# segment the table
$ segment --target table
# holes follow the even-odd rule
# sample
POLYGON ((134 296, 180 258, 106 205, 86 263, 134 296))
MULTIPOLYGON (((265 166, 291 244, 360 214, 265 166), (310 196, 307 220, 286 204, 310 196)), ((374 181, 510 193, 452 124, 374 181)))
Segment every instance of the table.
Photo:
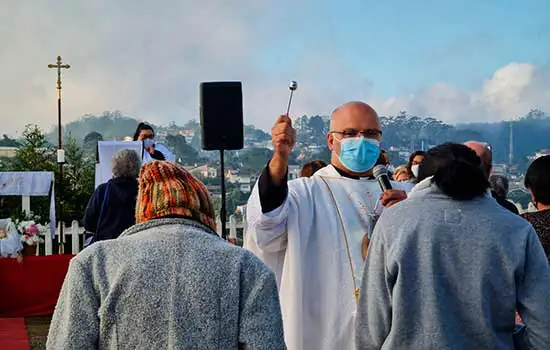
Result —
POLYGON ((69 263, 74 255, 53 255, 49 256, 26 256, 21 264, 14 259, 6 258, 0 258, 0 317, 23 317, 44 316, 53 314, 64 279, 68 269, 69 263))

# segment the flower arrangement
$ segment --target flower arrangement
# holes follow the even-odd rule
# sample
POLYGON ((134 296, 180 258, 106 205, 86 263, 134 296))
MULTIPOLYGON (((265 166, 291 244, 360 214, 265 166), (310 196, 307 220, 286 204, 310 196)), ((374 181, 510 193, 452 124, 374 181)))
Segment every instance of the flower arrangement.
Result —
POLYGON ((11 219, 17 230, 20 236, 20 241, 29 245, 36 245, 40 243, 44 243, 44 240, 41 236, 46 234, 48 232, 48 228, 44 226, 39 223, 40 217, 33 214, 21 213, 11 218, 11 219))
POLYGON ((45 234, 49 230, 42 225, 32 220, 28 221, 23 221, 17 224, 17 229, 20 234, 22 242, 28 245, 35 245, 40 243, 44 243, 44 239, 40 236, 45 234))

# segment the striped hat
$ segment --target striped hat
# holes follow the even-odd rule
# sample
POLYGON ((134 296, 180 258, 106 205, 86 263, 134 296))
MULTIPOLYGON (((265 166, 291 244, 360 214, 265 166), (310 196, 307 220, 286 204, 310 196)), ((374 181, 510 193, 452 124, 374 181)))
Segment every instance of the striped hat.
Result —
POLYGON ((143 165, 139 178, 139 188, 136 209, 136 223, 144 222, 156 218, 176 215, 190 218, 203 224, 216 231, 215 216, 212 202, 209 194, 204 184, 195 178, 180 165, 166 161, 153 161, 143 165))

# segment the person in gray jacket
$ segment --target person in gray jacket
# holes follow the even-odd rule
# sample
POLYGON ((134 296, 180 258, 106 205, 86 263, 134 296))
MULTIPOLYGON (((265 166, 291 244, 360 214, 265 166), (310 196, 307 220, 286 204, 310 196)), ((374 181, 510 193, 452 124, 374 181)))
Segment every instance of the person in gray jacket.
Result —
POLYGON ((419 171, 419 182, 412 191, 408 199, 384 211, 376 225, 370 245, 363 276, 356 328, 357 349, 513 349, 517 346, 526 346, 530 349, 550 349, 550 268, 539 239, 529 223, 496 203, 489 193, 489 183, 480 166, 480 158, 466 146, 455 144, 443 144, 428 151, 419 171), (515 315, 516 308, 527 327, 516 338, 515 315))
POLYGON ((117 239, 99 242, 84 250, 72 260, 53 316, 47 341, 47 349, 245 349, 285 349, 281 314, 275 277, 271 271, 250 252, 223 241, 214 231, 216 227, 213 206, 206 187, 179 165, 164 161, 154 161, 144 165, 140 173, 135 226, 128 229, 117 239))

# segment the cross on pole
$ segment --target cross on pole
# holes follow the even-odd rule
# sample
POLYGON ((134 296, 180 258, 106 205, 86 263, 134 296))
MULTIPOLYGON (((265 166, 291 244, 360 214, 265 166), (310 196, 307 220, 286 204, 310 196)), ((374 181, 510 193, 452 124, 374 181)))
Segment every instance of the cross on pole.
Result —
POLYGON ((59 202, 59 225, 60 229, 59 234, 61 239, 59 249, 60 254, 64 254, 64 246, 65 242, 63 230, 64 230, 63 215, 63 200, 64 196, 63 189, 63 165, 65 161, 64 153, 62 147, 62 134, 61 111, 61 92, 62 88, 61 79, 61 69, 70 69, 70 64, 63 64, 61 56, 57 56, 56 64, 48 64, 48 68, 57 68, 57 85, 58 125, 58 149, 57 153, 58 171, 59 176, 58 177, 59 185, 58 183, 60 201, 59 202))

